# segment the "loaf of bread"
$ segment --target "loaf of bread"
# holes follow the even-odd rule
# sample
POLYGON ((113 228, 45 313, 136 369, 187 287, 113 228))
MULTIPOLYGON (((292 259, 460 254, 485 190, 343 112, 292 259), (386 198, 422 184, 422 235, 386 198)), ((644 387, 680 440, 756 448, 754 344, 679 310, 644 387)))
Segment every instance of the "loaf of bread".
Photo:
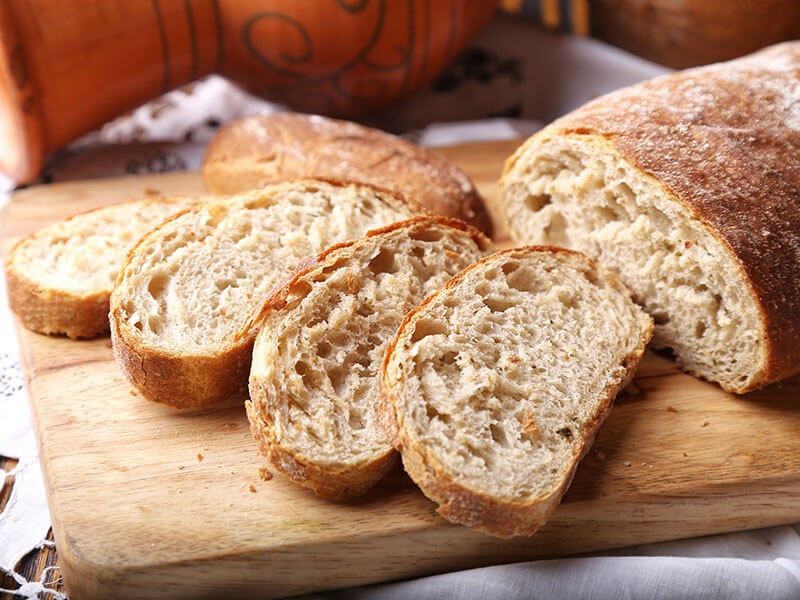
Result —
POLYGON ((580 459, 590 446, 615 397, 633 375, 652 333, 652 319, 635 304, 622 284, 583 255, 558 247, 521 247, 500 251, 467 268, 408 314, 387 349, 380 374, 382 424, 394 446, 400 451, 406 471, 448 520, 500 537, 533 534, 545 523, 567 489, 580 459))
POLYGON ((339 500, 355 497, 373 486, 394 463, 396 455, 379 421, 377 374, 387 345, 405 314, 441 286, 452 276, 484 256, 491 246, 487 237, 463 222, 442 217, 421 217, 372 231, 357 241, 332 247, 310 262, 270 297, 257 318, 259 329, 254 348, 249 384, 250 400, 246 403, 252 434, 273 468, 323 497, 339 500))
POLYGON ((245 395, 255 330, 249 326, 251 314, 268 296, 271 289, 292 272, 300 261, 335 243, 360 237, 369 229, 414 216, 411 206, 399 196, 367 186, 300 179, 248 193, 216 199, 180 213, 145 235, 127 256, 111 297, 110 315, 113 352, 123 371, 145 398, 180 408, 206 407, 245 395))
POLYGON ((488 235, 492 234, 492 220, 472 181, 460 168, 436 153, 393 135, 351 122, 314 115, 289 112, 247 116, 223 126, 208 145, 202 167, 202 175, 208 189, 217 193, 235 193, 290 179, 308 177, 356 181, 401 193, 420 203, 431 213, 458 218, 474 225, 488 235))
POLYGON ((169 217, 200 199, 191 197, 175 198, 159 197, 115 205, 86 212, 44 227, 19 241, 13 248, 5 265, 9 305, 25 328, 44 334, 63 335, 74 339, 95 337, 109 332, 109 297, 120 268, 129 249, 148 231, 169 217))
POLYGON ((800 80, 800 41, 774 46, 744 58, 672 74, 623 89, 597 99, 559 119, 527 140, 508 161, 500 184, 510 232, 516 243, 555 244, 577 249, 613 268, 656 322, 653 346, 672 351, 683 370, 740 394, 800 372, 800 80))

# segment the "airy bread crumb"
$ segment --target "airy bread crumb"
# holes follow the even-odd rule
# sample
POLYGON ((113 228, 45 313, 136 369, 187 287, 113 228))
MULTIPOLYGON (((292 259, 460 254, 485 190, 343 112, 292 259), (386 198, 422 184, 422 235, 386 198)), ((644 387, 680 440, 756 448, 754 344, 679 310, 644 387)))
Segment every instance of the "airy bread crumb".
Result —
POLYGON ((340 500, 357 496, 375 484, 394 463, 394 452, 380 425, 377 406, 377 375, 386 346, 406 313, 457 273, 484 256, 491 243, 478 230, 456 220, 439 217, 421 217, 372 231, 359 240, 329 249, 300 271, 267 301, 258 320, 261 328, 255 343, 250 378, 250 399, 247 408, 252 431, 262 450, 276 470, 322 496, 340 500))
POLYGON ((405 469, 427 496, 439 504, 439 513, 451 520, 499 537, 532 534, 544 523, 565 492, 581 457, 588 449, 617 392, 631 379, 652 333, 652 321, 632 300, 622 283, 580 254, 557 248, 525 247, 498 252, 460 273, 406 317, 387 350, 381 373, 382 422, 393 444, 401 452, 405 469))

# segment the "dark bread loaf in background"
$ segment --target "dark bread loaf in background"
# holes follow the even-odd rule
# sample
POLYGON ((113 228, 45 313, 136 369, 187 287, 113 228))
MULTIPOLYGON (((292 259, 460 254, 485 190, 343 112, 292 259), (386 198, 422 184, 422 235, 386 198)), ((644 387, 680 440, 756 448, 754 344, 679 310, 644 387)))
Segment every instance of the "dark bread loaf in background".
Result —
POLYGON ((246 117, 224 125, 207 146, 202 167, 202 175, 207 187, 214 193, 229 194, 258 188, 290 179, 309 178, 335 179, 364 183, 400 193, 411 198, 432 214, 457 218, 471 224, 491 237, 492 231, 491 217, 472 181, 459 167, 432 151, 385 132, 348 121, 294 112, 280 112, 246 117))

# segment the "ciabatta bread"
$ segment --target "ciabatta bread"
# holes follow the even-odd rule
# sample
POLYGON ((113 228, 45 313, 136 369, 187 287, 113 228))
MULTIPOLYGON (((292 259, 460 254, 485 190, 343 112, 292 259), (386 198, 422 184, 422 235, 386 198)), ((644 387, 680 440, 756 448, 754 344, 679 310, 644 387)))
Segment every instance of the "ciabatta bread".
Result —
POLYGON ((488 235, 492 235, 492 221, 483 201, 471 180, 460 168, 436 153, 393 135, 348 121, 291 112, 247 116, 223 126, 208 145, 202 165, 202 175, 209 190, 219 193, 235 193, 290 179, 306 177, 341 179, 365 183, 386 189, 397 191, 421 204, 431 213, 458 218, 476 226, 488 235))
POLYGON ((652 332, 652 320, 635 304, 622 284, 583 255, 560 248, 524 247, 497 252, 463 271, 407 315, 387 348, 380 376, 383 425, 402 458, 406 471, 448 520, 500 537, 533 534, 546 522, 571 482, 577 466, 610 409, 615 395, 632 377, 652 332))
POLYGON ((447 279, 484 256, 491 242, 476 229, 457 220, 440 217, 422 217, 372 231, 357 241, 335 246, 309 263, 268 299, 260 316, 249 381, 250 399, 246 404, 252 433, 263 453, 277 471, 324 497, 340 500, 357 496, 373 486, 394 463, 395 453, 379 422, 377 374, 386 345, 407 312, 444 284, 447 279))
POLYGON ((25 328, 44 334, 65 335, 70 338, 90 338, 109 333, 109 297, 120 268, 128 251, 142 235, 169 217, 200 199, 196 198, 164 198, 160 197, 115 205, 86 212, 47 226, 22 239, 13 247, 5 266, 10 307, 25 328))
POLYGON ((654 348, 671 349, 683 370, 718 383, 727 391, 743 393, 800 372, 800 121, 800 41, 774 46, 748 57, 665 76, 606 95, 561 118, 528 139, 508 161, 501 183, 509 230, 516 243, 557 244, 580 250, 616 270, 637 299, 655 319, 654 348))
POLYGON ((113 350, 117 360, 135 387, 148 399, 181 408, 205 407, 245 395, 255 330, 249 326, 251 313, 263 302, 273 287, 291 273, 300 261, 335 243, 359 237, 368 229, 409 218, 414 213, 406 201, 393 194, 362 185, 305 180, 266 187, 260 191, 217 199, 182 212, 144 236, 129 254, 112 292, 110 317, 113 350))

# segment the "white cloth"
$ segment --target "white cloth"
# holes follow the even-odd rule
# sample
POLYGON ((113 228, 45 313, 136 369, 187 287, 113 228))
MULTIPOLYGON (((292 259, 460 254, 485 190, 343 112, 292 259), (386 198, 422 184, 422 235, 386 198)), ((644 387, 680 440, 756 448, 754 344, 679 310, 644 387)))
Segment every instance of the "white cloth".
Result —
MULTIPOLYGON (((308 598, 350 598, 374 600, 418 598, 476 599, 480 598, 671 599, 675 598, 776 599, 800 598, 800 528, 789 526, 636 547, 579 558, 532 562, 463 571, 412 580, 313 595, 308 598)), ((432 87, 383 112, 365 116, 363 122, 401 133, 429 147, 460 142, 525 136, 548 121, 606 91, 666 72, 667 70, 592 40, 545 33, 522 21, 500 17, 432 87)), ((60 181, 135 173, 198 168, 206 144, 221 123, 246 114, 282 109, 250 96, 217 77, 211 77, 187 90, 175 91, 98 130, 50 158, 41 181, 60 181)), ((5 299, 5 281, 0 284, 0 455, 20 460, 10 474, 15 478, 10 500, 0 515, 0 569, 11 573, 23 555, 46 542, 49 519, 28 402, 22 383, 16 341, 5 299)), ((43 582, 27 582, 14 573, 20 588, 14 592, 24 598, 57 597, 43 582)), ((0 177, 0 202, 12 183, 0 177)))

